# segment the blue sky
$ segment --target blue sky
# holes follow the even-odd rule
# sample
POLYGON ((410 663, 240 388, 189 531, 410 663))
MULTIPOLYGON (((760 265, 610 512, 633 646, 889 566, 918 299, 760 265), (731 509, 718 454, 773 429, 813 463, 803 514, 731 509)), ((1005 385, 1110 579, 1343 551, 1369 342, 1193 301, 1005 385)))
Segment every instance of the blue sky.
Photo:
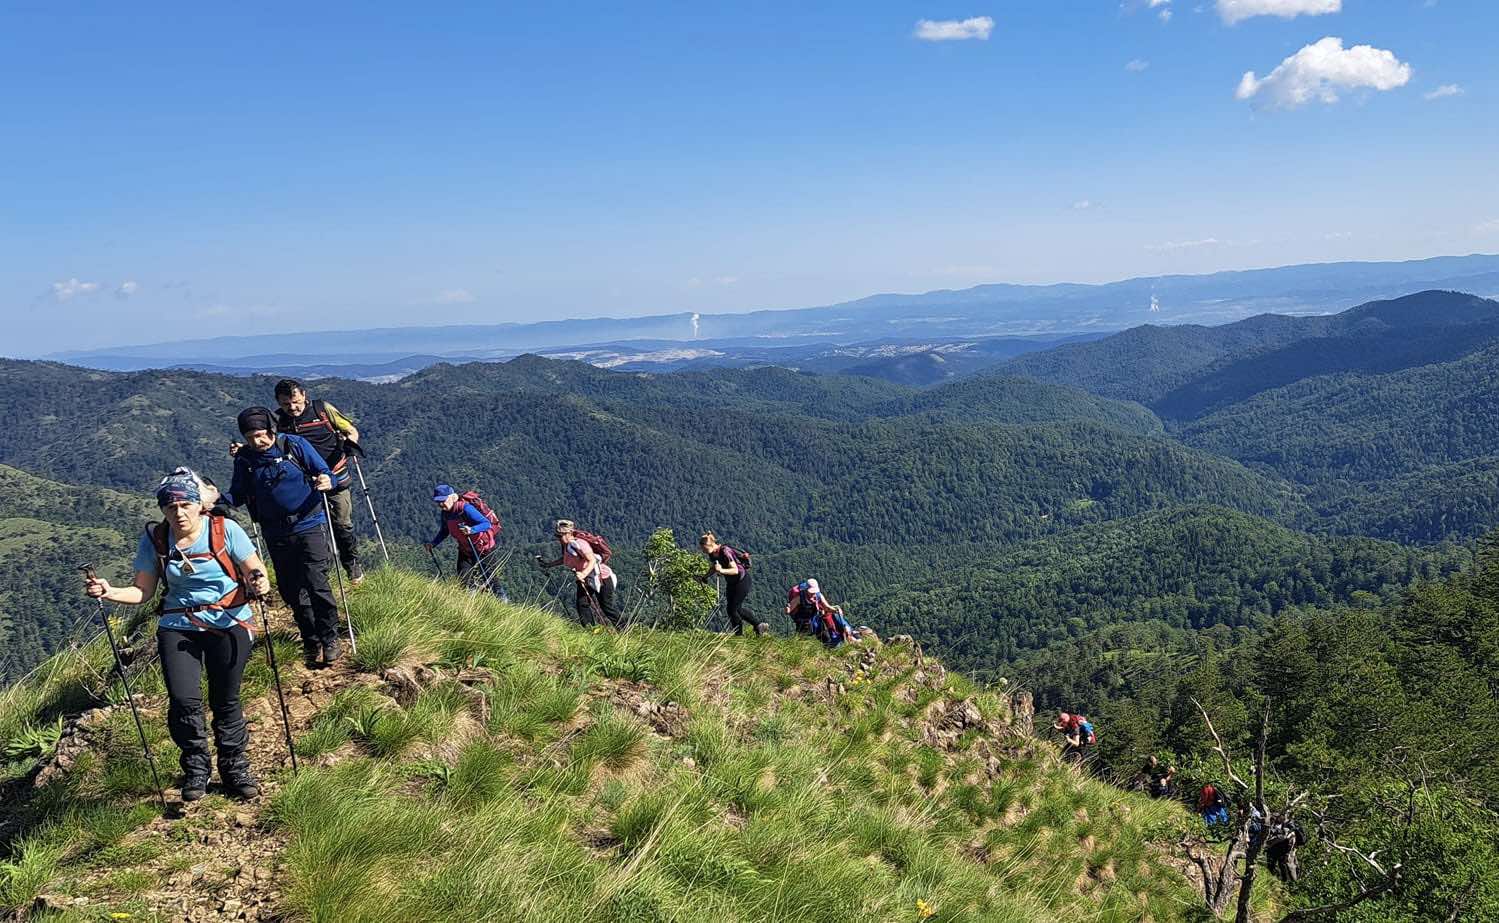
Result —
POLYGON ((1492 37, 1499 33, 1499 5, 1486 0, 1008 0, 861 3, 464 5, 398 4, 6 4, 0 14, 0 298, 9 355, 214 334, 807 306, 887 291, 918 291, 998 281, 1084 281, 1336 259, 1386 259, 1499 250, 1499 125, 1492 37), (1333 13, 1236 17, 1235 11, 1336 9, 1333 13))

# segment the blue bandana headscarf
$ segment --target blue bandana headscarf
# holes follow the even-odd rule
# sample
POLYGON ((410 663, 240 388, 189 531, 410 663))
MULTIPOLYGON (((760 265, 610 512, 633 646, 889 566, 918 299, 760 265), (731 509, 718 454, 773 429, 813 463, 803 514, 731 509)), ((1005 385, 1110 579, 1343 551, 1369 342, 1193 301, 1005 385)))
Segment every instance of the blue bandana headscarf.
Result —
POLYGON ((162 480, 155 494, 159 508, 173 503, 184 502, 201 502, 201 492, 198 480, 191 472, 181 473, 175 472, 162 480))

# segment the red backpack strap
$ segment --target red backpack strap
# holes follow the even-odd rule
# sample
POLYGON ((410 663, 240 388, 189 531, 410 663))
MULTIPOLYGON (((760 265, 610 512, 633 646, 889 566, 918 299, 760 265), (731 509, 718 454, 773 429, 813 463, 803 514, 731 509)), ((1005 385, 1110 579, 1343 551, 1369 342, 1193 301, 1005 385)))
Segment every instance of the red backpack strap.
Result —
POLYGON ((227 517, 210 515, 209 549, 210 553, 226 575, 235 581, 235 590, 221 599, 217 605, 224 608, 241 606, 249 600, 237 563, 233 559, 227 547, 227 517))
POLYGON ((166 563, 169 552, 167 545, 167 529, 165 521, 146 524, 145 529, 146 536, 151 540, 156 557, 156 574, 159 581, 164 581, 166 576, 166 563))

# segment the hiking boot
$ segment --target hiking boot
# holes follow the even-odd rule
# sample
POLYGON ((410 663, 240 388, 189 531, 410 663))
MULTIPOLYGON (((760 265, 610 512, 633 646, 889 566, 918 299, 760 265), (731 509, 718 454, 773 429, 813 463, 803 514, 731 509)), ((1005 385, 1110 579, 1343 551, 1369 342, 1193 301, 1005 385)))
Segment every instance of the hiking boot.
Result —
POLYGON ((183 802, 195 802, 205 796, 209 780, 208 773, 199 774, 195 773, 190 775, 185 775, 180 784, 181 798, 183 802))
POLYGON ((760 636, 768 636, 770 633, 770 626, 766 623, 757 623, 755 627, 756 634, 760 636))
POLYGON ((247 800, 255 797, 260 793, 260 789, 250 770, 248 758, 244 751, 226 753, 221 751, 219 759, 219 773, 222 790, 227 796, 240 800, 247 800))
POLYGON ((343 652, 340 640, 335 636, 321 641, 322 664, 326 666, 332 666, 339 658, 343 652))
POLYGON ((260 791, 258 784, 250 774, 247 772, 243 774, 233 776, 222 780, 223 791, 229 797, 242 801, 252 799, 259 795, 260 791))
POLYGON ((180 785, 181 797, 184 802, 194 802, 205 796, 210 777, 212 765, 209 756, 206 752, 193 752, 181 754, 180 763, 183 775, 180 785))
POLYGON ((361 566, 356 562, 349 565, 346 569, 352 586, 360 586, 364 581, 366 576, 361 566))
POLYGON ((322 646, 319 642, 305 640, 302 642, 304 666, 310 669, 314 669, 320 666, 321 662, 322 646))

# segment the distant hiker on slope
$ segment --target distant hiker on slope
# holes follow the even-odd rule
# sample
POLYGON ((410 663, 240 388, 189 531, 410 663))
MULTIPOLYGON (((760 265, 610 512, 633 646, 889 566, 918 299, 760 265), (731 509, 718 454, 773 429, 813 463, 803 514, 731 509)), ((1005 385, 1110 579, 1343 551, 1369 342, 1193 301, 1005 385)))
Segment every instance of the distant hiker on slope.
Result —
POLYGON ((192 802, 205 796, 213 765, 204 729, 201 678, 205 670, 220 779, 225 793, 240 799, 253 798, 260 790, 251 773, 247 751, 249 735, 240 700, 241 679, 253 645, 250 598, 270 592, 263 565, 245 531, 232 519, 208 514, 201 484, 192 474, 168 475, 155 493, 164 521, 147 526, 137 545, 132 586, 115 588, 106 580, 96 578, 86 581, 87 596, 125 605, 139 605, 151 599, 164 582, 156 641, 168 698, 167 723, 171 738, 180 750, 182 800, 192 802))
POLYGON ((1150 796, 1157 799, 1167 798, 1171 796, 1174 786, 1175 767, 1162 764, 1156 756, 1152 754, 1142 769, 1142 776, 1145 789, 1150 796))
POLYGON ((358 559, 357 540, 353 525, 353 494, 347 443, 359 444, 359 431, 352 422, 330 403, 309 398, 302 384, 293 379, 283 379, 275 385, 274 394, 280 409, 276 413, 277 431, 296 435, 308 440, 330 469, 334 487, 327 494, 337 549, 343 567, 353 584, 358 585, 365 578, 358 559))
POLYGON ((1064 758, 1073 758, 1080 764, 1085 761, 1088 749, 1096 743, 1095 726, 1083 715, 1060 712, 1053 726, 1054 730, 1062 732, 1065 741, 1064 758))
POLYGON ((711 530, 700 536, 700 548, 710 561, 708 570, 701 579, 706 583, 716 575, 723 576, 725 580, 726 611, 729 621, 728 632, 744 634, 751 630, 762 636, 769 634, 769 625, 755 620, 746 603, 751 589, 751 556, 746 552, 739 551, 719 542, 711 530))
POLYGON ((842 606, 832 606, 823 594, 817 579, 809 578, 790 588, 785 613, 791 617, 797 633, 814 635, 830 647, 836 647, 845 642, 854 642, 858 640, 844 616, 842 606))
POLYGON ((438 484, 434 489, 432 499, 439 507, 440 517, 438 532, 423 546, 430 552, 445 539, 451 536, 458 548, 455 574, 468 585, 477 588, 487 588, 502 601, 508 602, 508 596, 500 584, 494 570, 498 565, 493 556, 501 527, 499 518, 475 491, 459 494, 448 484, 438 484))
POLYGON ((248 442, 236 453, 231 487, 221 497, 229 506, 247 506, 262 532, 275 568, 278 590, 293 614, 301 636, 305 665, 333 664, 343 652, 339 638, 338 609, 328 580, 331 561, 326 517, 320 492, 332 489, 332 472, 312 445, 297 435, 275 435, 272 411, 259 406, 240 413, 237 426, 248 442))
POLYGON ((563 565, 573 570, 577 585, 576 608, 580 621, 584 624, 600 624, 618 628, 623 625, 623 616, 613 599, 618 586, 617 576, 607 563, 613 553, 607 542, 597 535, 577 529, 572 521, 563 519, 556 522, 554 532, 561 549, 561 557, 549 562, 537 555, 536 560, 540 566, 547 568, 563 565))
POLYGON ((1209 827, 1220 824, 1227 825, 1230 820, 1227 800, 1216 784, 1209 782, 1200 789, 1196 810, 1209 827))

